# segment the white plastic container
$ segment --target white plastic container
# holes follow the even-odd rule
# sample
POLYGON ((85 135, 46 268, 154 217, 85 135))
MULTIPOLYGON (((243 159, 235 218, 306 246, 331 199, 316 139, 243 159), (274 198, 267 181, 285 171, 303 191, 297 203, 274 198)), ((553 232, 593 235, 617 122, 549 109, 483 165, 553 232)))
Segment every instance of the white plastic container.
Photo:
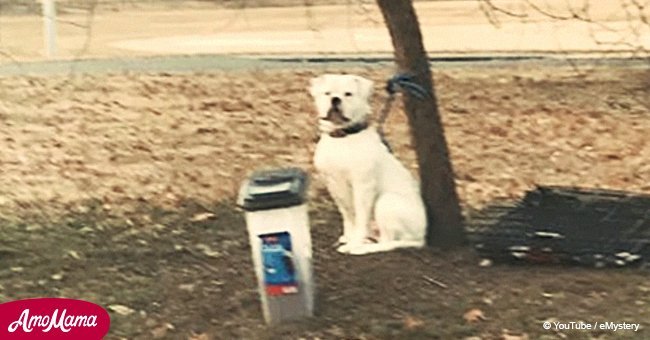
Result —
POLYGON ((245 214, 252 254, 253 263, 257 278, 264 318, 269 325, 284 321, 313 316, 314 302, 314 286, 312 272, 312 254, 310 230, 306 200, 307 177, 304 171, 294 168, 255 172, 242 186, 238 204, 245 210, 245 214))

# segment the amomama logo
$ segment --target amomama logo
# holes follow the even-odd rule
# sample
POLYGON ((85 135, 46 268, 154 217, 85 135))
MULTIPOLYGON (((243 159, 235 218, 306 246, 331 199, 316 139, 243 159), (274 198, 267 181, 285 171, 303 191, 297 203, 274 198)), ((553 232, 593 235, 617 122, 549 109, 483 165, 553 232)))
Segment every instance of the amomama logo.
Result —
POLYGON ((81 300, 58 298, 38 298, 21 300, 0 304, 0 339, 73 339, 80 339, 95 340, 102 339, 108 332, 110 325, 110 318, 106 310, 95 304, 81 300))

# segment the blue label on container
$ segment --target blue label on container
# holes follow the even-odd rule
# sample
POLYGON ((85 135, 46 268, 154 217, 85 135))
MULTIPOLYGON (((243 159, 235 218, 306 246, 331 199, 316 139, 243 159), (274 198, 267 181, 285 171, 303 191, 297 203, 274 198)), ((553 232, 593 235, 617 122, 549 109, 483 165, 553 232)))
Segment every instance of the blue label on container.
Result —
POLYGON ((273 296, 297 293, 298 287, 292 249, 291 238, 289 232, 280 232, 282 233, 267 234, 259 236, 262 242, 261 251, 264 270, 264 281, 267 294, 273 296))

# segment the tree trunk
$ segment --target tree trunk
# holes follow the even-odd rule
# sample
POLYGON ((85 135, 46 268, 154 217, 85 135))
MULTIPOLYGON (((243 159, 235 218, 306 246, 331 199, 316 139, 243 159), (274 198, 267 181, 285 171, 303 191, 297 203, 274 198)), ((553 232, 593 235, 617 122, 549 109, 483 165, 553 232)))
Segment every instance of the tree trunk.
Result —
POLYGON ((443 128, 438 109, 428 58, 423 45, 421 32, 415 11, 411 0, 377 0, 392 40, 398 73, 412 75, 416 83, 432 95, 428 98, 420 99, 404 93, 404 104, 418 160, 422 194, 427 209, 428 219, 427 244, 447 248, 463 245, 464 239, 462 216, 454 180, 454 176, 443 128))

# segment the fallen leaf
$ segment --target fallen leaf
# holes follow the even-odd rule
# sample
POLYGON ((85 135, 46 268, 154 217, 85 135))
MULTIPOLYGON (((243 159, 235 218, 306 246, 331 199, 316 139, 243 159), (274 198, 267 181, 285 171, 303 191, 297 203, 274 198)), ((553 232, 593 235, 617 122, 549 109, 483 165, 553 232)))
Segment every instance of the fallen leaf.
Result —
POLYGON ((198 222, 205 221, 214 217, 215 217, 215 214, 207 212, 203 213, 196 214, 189 220, 192 222, 198 222))
POLYGON ((155 224, 152 226, 152 230, 153 229, 157 231, 163 231, 168 227, 162 224, 155 224))
POLYGON ((86 226, 85 226, 80 229, 79 230, 80 233, 89 233, 94 231, 94 229, 90 227, 86 226))
POLYGON ((71 250, 69 251, 68 251, 67 255, 76 260, 80 260, 81 258, 77 251, 71 250))
POLYGON ((195 284, 181 284, 178 286, 179 290, 190 292, 193 292, 195 288, 195 284))
POLYGON ((63 273, 56 273, 51 276, 51 279, 55 281, 61 281, 63 278, 63 273))
POLYGON ((529 336, 525 333, 518 332, 514 332, 506 329, 503 329, 502 334, 502 340, 529 340, 529 336))
POLYGON ((332 336, 332 337, 341 339, 346 337, 346 332, 340 327, 335 325, 333 326, 327 330, 327 334, 332 336))
POLYGON ((170 323, 166 323, 162 325, 151 330, 150 333, 152 334, 153 338, 167 338, 167 332, 170 330, 174 330, 175 326, 170 323))
POLYGON ((193 334, 188 337, 188 340, 209 340, 211 339, 207 333, 202 333, 200 334, 193 334))
POLYGON ((136 311, 135 310, 123 305, 116 304, 114 305, 109 305, 108 308, 109 310, 114 312, 122 316, 128 316, 134 313, 136 311))
POLYGON ((422 327, 424 325, 424 321, 416 317, 410 315, 405 317, 403 321, 405 330, 406 329, 411 330, 422 327))
POLYGON ((464 318, 466 322, 471 323, 482 321, 486 319, 483 312, 479 309, 475 308, 473 308, 464 313, 463 318, 464 318))
POLYGON ((517 335, 512 335, 504 334, 502 337, 503 340, 529 340, 529 339, 528 335, 524 333, 525 334, 517 335))
POLYGON ((34 231, 38 231, 42 229, 43 227, 39 225, 33 224, 26 227, 26 231, 30 232, 34 231))
POLYGON ((480 261, 479 264, 480 267, 488 267, 492 266, 493 263, 492 260, 488 259, 484 259, 480 261))
POLYGON ((206 256, 215 258, 220 257, 221 253, 218 251, 212 249, 207 245, 203 244, 200 244, 196 245, 197 250, 198 249, 206 256))
POLYGON ((155 328, 150 331, 151 334, 154 339, 158 339, 166 337, 168 329, 165 324, 155 328))

